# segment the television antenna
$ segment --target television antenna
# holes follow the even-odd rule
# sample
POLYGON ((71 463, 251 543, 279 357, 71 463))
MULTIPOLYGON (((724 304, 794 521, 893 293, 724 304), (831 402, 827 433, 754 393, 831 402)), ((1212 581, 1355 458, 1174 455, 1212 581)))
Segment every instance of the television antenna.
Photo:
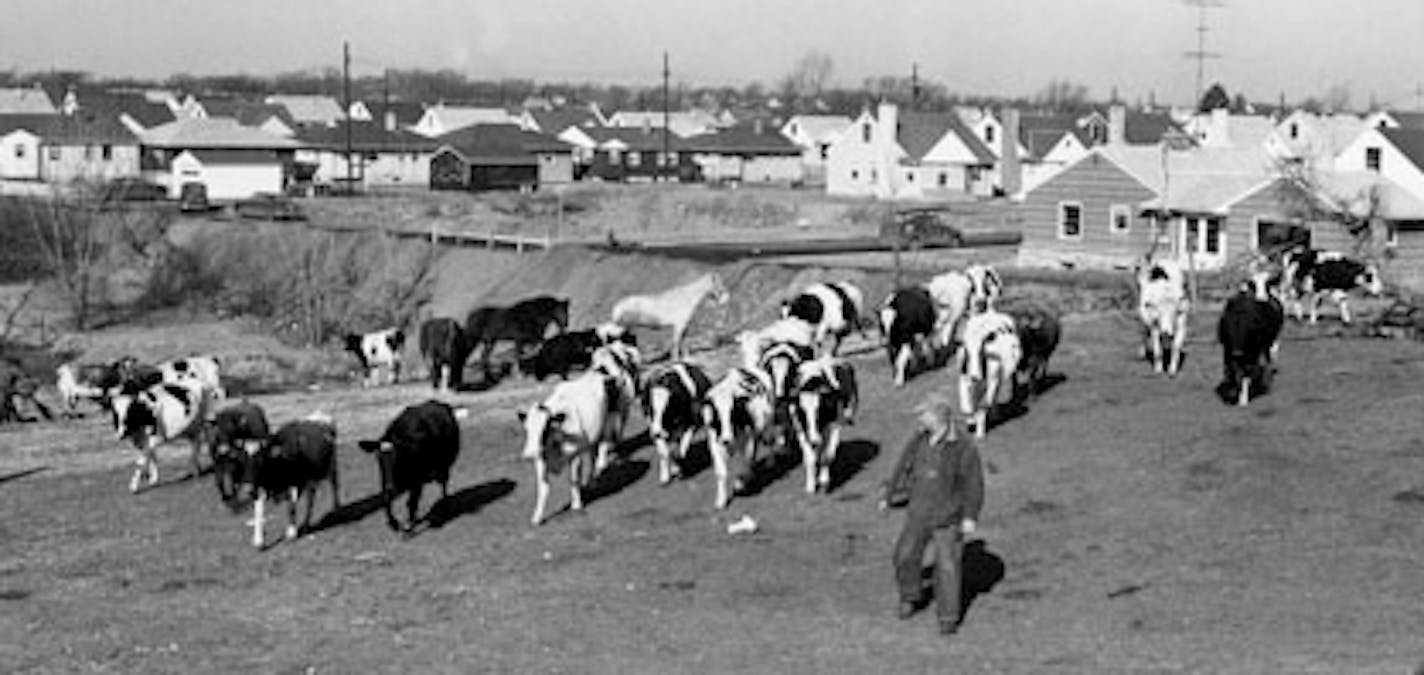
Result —
POLYGON ((1206 34, 1210 29, 1207 24, 1207 10, 1211 8, 1219 8, 1224 6, 1224 0, 1182 0, 1186 5, 1197 8, 1198 14, 1198 20, 1196 28, 1197 36, 1197 48, 1183 53, 1188 58, 1195 59, 1197 63, 1195 94, 1193 102, 1194 107, 1200 104, 1203 93, 1204 67, 1206 60, 1222 58, 1223 54, 1206 50, 1205 46, 1206 34))

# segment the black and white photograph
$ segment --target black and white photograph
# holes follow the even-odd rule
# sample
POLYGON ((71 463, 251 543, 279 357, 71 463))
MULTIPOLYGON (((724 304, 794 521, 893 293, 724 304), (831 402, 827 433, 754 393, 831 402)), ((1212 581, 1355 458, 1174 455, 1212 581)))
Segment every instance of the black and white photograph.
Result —
POLYGON ((1416 0, 888 0, 878 3, 799 0, 401 0, 6 0, 0 28, 0 671, 7 673, 1403 673, 1424 674, 1424 2, 1416 0))

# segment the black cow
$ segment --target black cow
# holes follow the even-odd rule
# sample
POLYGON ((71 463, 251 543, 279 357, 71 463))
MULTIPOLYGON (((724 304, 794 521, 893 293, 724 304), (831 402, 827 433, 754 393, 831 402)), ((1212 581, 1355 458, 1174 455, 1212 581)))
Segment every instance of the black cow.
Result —
POLYGON ((542 343, 550 325, 557 327, 559 333, 565 332, 568 324, 569 300, 550 296, 539 296, 518 302, 510 306, 483 306, 475 309, 468 315, 465 327, 470 344, 482 347, 480 362, 485 376, 489 375, 489 358, 495 343, 501 340, 515 341, 515 362, 523 358, 526 345, 536 345, 542 343))
POLYGON ((429 319, 421 325, 419 336, 419 349, 430 370, 433 387, 438 390, 451 389, 458 389, 462 383, 464 366, 471 349, 470 341, 466 333, 457 320, 445 317, 429 319))
POLYGON ((1257 281, 1252 289, 1244 288, 1229 299, 1221 314, 1218 325, 1218 338, 1223 348, 1223 381, 1218 391, 1226 401, 1235 399, 1240 407, 1248 404, 1253 385, 1264 391, 1269 385, 1278 340, 1284 319, 1284 311, 1280 301, 1265 291, 1264 281, 1257 281))
POLYGON ((936 308, 929 291, 925 288, 916 286, 897 289, 882 305, 880 312, 880 326, 888 357, 894 372, 894 380, 897 387, 904 384, 908 366, 919 345, 934 332, 937 318, 936 308))
POLYGON ((593 352, 605 342, 591 329, 559 334, 542 343, 535 354, 520 361, 520 369, 524 374, 532 376, 541 381, 551 375, 557 374, 563 379, 567 379, 569 373, 576 368, 586 368, 590 366, 593 352))
POLYGON ((220 495, 230 506, 237 494, 239 484, 250 483, 248 476, 249 459, 265 444, 271 434, 269 425, 263 409, 256 404, 244 400, 219 410, 208 425, 207 439, 211 456, 215 483, 220 495))
POLYGON ((1018 370, 1026 379, 1024 390, 1030 396, 1036 396, 1048 374, 1048 363, 1061 338, 1061 321, 1056 314, 1037 304, 1017 304, 1004 309, 1004 312, 1013 318, 1023 351, 1018 370))
POLYGON ((250 460, 247 477, 256 494, 253 516, 253 546, 260 548, 264 545, 263 529, 265 504, 269 499, 288 502, 288 523, 285 538, 294 539, 310 528, 317 485, 323 481, 330 481, 333 511, 340 506, 339 485, 336 455, 336 429, 329 418, 319 414, 284 424, 250 460), (304 518, 298 527, 296 515, 299 500, 305 500, 304 518))
POLYGON ((376 440, 363 440, 358 443, 361 449, 376 456, 380 474, 381 492, 388 523, 391 529, 410 534, 416 525, 420 499, 425 483, 436 482, 440 484, 442 499, 448 496, 449 473, 460 451, 460 430, 455 409, 442 402, 431 400, 424 403, 407 407, 391 422, 382 436, 376 440), (391 504, 401 493, 407 493, 408 520, 403 528, 396 518, 391 504))

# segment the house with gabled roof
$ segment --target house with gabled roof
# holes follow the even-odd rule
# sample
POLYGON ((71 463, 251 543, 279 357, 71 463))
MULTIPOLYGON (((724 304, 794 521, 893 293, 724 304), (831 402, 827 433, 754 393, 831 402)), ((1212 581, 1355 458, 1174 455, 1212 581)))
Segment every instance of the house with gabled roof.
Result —
POLYGON ((236 120, 240 125, 259 129, 274 136, 287 137, 294 136, 299 125, 285 106, 233 99, 219 99, 203 103, 207 118, 228 118, 236 120))
POLYGON ((1412 111, 1384 110, 1375 110, 1364 117, 1365 126, 1371 128, 1391 128, 1424 129, 1424 112, 1412 111))
POLYGON ((842 115, 793 115, 781 126, 780 132, 801 149, 806 185, 825 185, 826 162, 830 147, 841 138, 852 123, 851 117, 842 115))
POLYGON ((340 103, 333 97, 322 95, 269 95, 262 101, 267 104, 280 106, 286 109, 292 120, 298 124, 311 125, 331 125, 345 118, 345 113, 340 103))
POLYGON ((679 182, 696 182, 701 180, 700 169, 693 159, 693 152, 684 139, 662 129, 598 127, 577 130, 594 142, 592 157, 579 175, 583 179, 624 182, 649 182, 657 180, 675 180, 679 182))
POLYGON ((54 114, 59 112, 54 102, 43 88, 36 86, 34 87, 0 87, 0 114, 54 114))
POLYGON ((1354 141, 1344 147, 1335 158, 1334 165, 1337 170, 1347 172, 1370 172, 1385 177, 1417 197, 1424 200, 1424 129, 1411 129, 1402 127, 1366 128, 1354 141))
POLYGON ((1253 115, 1233 114, 1221 107, 1207 112, 1198 113, 1190 118, 1183 129, 1196 140, 1198 144, 1207 147, 1233 147, 1242 148, 1263 146, 1275 128, 1275 121, 1263 115, 1253 115))
POLYGON ((684 139, 684 147, 691 149, 693 161, 698 165, 703 181, 723 183, 800 186, 805 180, 802 149, 776 130, 770 130, 759 124, 732 127, 684 139))
POLYGON ((421 117, 411 129, 415 133, 432 138, 436 138, 455 131, 478 124, 511 124, 516 121, 505 108, 493 107, 480 107, 450 106, 442 103, 426 108, 421 117))
POLYGON ((1019 141, 1023 150, 1021 169, 1020 193, 1037 185, 1048 177, 1084 156, 1089 150, 1091 143, 1078 118, 1072 115, 1047 115, 1025 114, 1019 117, 1019 141))
POLYGON ((607 126, 596 105, 586 107, 577 107, 546 109, 526 109, 514 119, 525 130, 556 136, 571 127, 584 128, 607 126))
POLYGON ((351 103, 350 112, 351 120, 361 122, 377 122, 389 130, 411 128, 419 122, 425 111, 425 105, 417 101, 395 100, 376 100, 364 101, 358 100, 351 103))
POLYGON ((939 192, 989 196, 996 189, 994 169, 999 159, 955 113, 902 113, 895 104, 881 103, 875 112, 864 111, 828 152, 826 179, 827 194, 887 198, 899 196, 929 196, 939 192))
POLYGON ((617 111, 607 118, 607 126, 613 127, 654 130, 663 128, 665 122, 675 135, 684 138, 713 131, 723 125, 724 121, 712 112, 698 109, 689 110, 661 111, 617 111))
POLYGON ((254 128, 242 126, 232 118, 183 118, 154 128, 139 134, 142 149, 141 168, 143 175, 168 188, 171 197, 177 198, 186 183, 202 183, 210 200, 246 199, 258 192, 282 192, 288 183, 298 143, 295 139, 279 137, 254 128))
POLYGON ((427 187, 430 181, 430 164, 441 142, 404 129, 388 129, 378 121, 351 122, 349 137, 345 121, 332 126, 304 126, 298 128, 295 137, 300 146, 294 153, 298 180, 317 186, 343 185, 354 180, 356 188, 413 187, 427 187))
POLYGON ((1298 109, 1283 117, 1276 125, 1265 141, 1265 147, 1270 154, 1287 162, 1302 162, 1319 169, 1329 170, 1333 168, 1335 157, 1365 130, 1365 120, 1351 113, 1341 113, 1322 115, 1298 109))
POLYGON ((545 185, 570 183, 574 178, 571 149, 568 145, 549 136, 525 130, 514 124, 478 124, 466 127, 441 137, 430 166, 430 188, 437 190, 463 190, 476 191, 510 189, 531 191, 545 185))

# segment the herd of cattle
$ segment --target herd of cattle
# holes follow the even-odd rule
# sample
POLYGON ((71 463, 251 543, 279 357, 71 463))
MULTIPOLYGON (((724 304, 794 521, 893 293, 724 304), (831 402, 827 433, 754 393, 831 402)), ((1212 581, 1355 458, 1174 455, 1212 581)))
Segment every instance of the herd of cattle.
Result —
MULTIPOLYGON (((486 379, 496 342, 514 341, 515 367, 530 377, 562 377, 547 396, 517 413, 526 435, 520 455, 532 463, 537 485, 532 524, 545 521, 552 474, 568 473, 571 509, 583 508, 582 490, 612 462, 635 408, 645 420, 664 484, 675 479, 697 433, 704 435, 716 478, 715 508, 723 509, 743 486, 730 467, 736 457, 754 472, 761 449, 800 447, 807 493, 827 490, 843 426, 853 424, 859 404, 856 367, 838 352, 850 333, 864 334, 864 297, 859 287, 845 281, 815 284, 783 303, 780 319, 736 336, 741 361, 716 378, 707 367, 685 357, 682 344, 687 325, 704 301, 725 304, 729 295, 718 273, 661 293, 626 297, 615 304, 610 321, 584 330, 568 330, 569 300, 544 295, 507 306, 478 307, 464 321, 435 317, 419 326, 419 349, 438 391, 461 387, 466 362, 477 349, 486 379), (671 359, 651 367, 642 357, 633 328, 671 328, 671 359)), ((159 481, 155 449, 168 441, 189 440, 195 476, 205 449, 222 499, 232 506, 244 492, 253 504, 252 542, 263 547, 264 508, 269 501, 288 503, 288 539, 309 528, 316 488, 329 481, 333 510, 340 505, 335 425, 320 412, 272 430, 261 407, 248 401, 227 402, 216 357, 192 356, 150 366, 126 358, 110 364, 65 364, 58 368, 56 385, 67 412, 87 398, 109 412, 118 438, 139 451, 129 488, 136 492, 159 481), (306 513, 298 524, 297 509, 304 499, 306 513)), ((1062 331, 1057 315, 1038 305, 1003 301, 1003 282, 992 267, 975 265, 937 275, 926 283, 898 288, 879 304, 875 323, 897 387, 915 372, 953 360, 960 406, 978 437, 986 435, 990 413, 1003 399, 1019 403, 1039 392, 1062 331)), ((1355 288, 1381 292, 1375 268, 1333 253, 1292 252, 1273 265, 1258 267, 1224 307, 1217 327, 1225 364, 1222 396, 1244 404, 1269 381, 1285 313, 1283 301, 1293 301, 1299 319, 1307 302, 1314 322, 1322 296, 1333 295, 1346 322, 1345 296, 1355 288)), ((357 443, 378 465, 382 501, 390 528, 409 532, 417 526, 423 486, 434 481, 446 496, 450 472, 459 452, 462 409, 434 400, 404 408, 379 437, 357 443), (406 495, 406 522, 395 517, 394 501, 406 495)), ((1149 260, 1138 269, 1138 313, 1144 328, 1144 354, 1158 370, 1174 375, 1180 367, 1191 305, 1186 276, 1175 262, 1149 260)), ((395 329, 348 337, 346 346, 361 360, 366 385, 399 378, 404 335, 395 329)))

